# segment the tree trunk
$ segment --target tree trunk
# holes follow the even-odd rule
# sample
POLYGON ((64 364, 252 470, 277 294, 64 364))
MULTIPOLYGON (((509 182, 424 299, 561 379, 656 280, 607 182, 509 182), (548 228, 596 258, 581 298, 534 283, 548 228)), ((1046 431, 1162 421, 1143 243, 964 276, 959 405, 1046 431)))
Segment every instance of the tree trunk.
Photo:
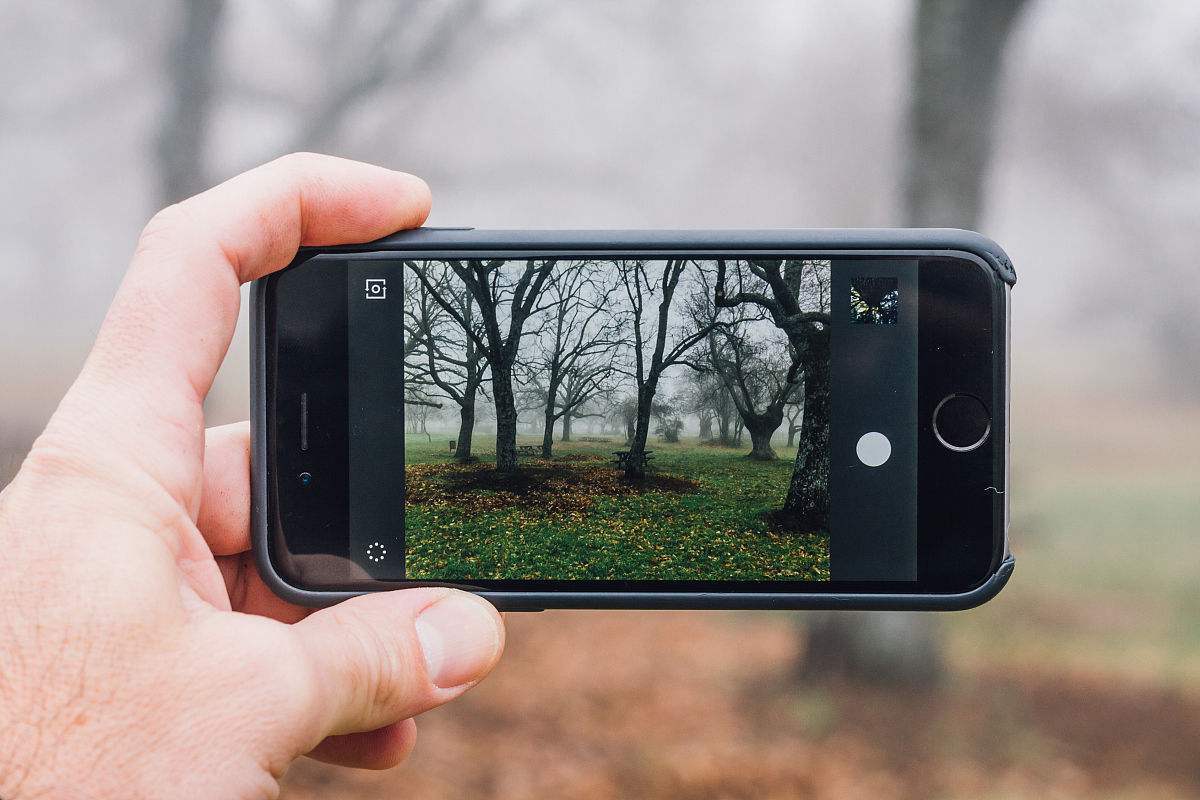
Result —
POLYGON ((945 667, 940 652, 936 615, 925 612, 816 612, 806 615, 805 655, 796 675, 802 682, 834 675, 876 684, 928 688, 935 685, 944 677, 945 667))
POLYGON ((496 416, 496 471, 505 474, 511 474, 517 472, 518 462, 516 442, 518 415, 516 408, 511 378, 511 367, 506 364, 492 364, 493 392, 496 416))
POLYGON ((554 409, 560 380, 556 370, 551 370, 547 391, 543 425, 543 435, 541 451, 543 458, 548 459, 552 458, 553 438, 553 433, 555 421, 554 409))
POLYGON ((571 431, 572 415, 569 411, 564 413, 562 419, 562 433, 560 441, 565 442, 571 442, 571 431))
MULTIPOLYGON (((913 90, 908 111, 908 145, 904 193, 908 225, 920 226, 977 228, 995 128, 995 103, 1005 48, 1024 0, 920 0, 914 17, 913 90)), ((849 613, 830 612, 806 615, 807 643, 798 675, 807 682, 834 674, 879 683, 925 687, 935 684, 945 672, 935 615, 916 612, 849 613)), ((797 466, 805 449, 805 431, 811 418, 828 413, 805 408, 797 466)))
POLYGON ((831 411, 830 395, 829 332, 827 328, 818 329, 814 327, 807 338, 801 357, 804 377, 804 414, 793 472, 783 510, 800 531, 828 531, 829 519, 829 454, 830 438, 829 427, 831 411))
POLYGON ((730 447, 733 443, 730 430, 732 422, 732 415, 727 413, 722 413, 718 412, 717 419, 719 436, 717 442, 721 447, 730 447))
POLYGON ((654 376, 638 393, 638 410, 634 434, 630 442, 629 451, 629 457, 626 462, 625 478, 642 480, 645 476, 645 468, 644 461, 641 457, 645 452, 649 429, 650 420, 657 376, 654 376))
POLYGON ((464 395, 464 401, 460 407, 460 424, 455 451, 455 460, 464 463, 470 462, 471 456, 471 450, 475 420, 475 391, 471 389, 464 395))
POLYGON ((711 441, 713 438, 713 417, 710 415, 702 415, 699 416, 700 427, 699 432, 699 438, 701 442, 711 441))
POLYGON ((914 42, 912 71, 913 91, 908 111, 909 147, 904 185, 908 225, 975 228, 979 222, 995 127, 995 101, 1002 72, 1004 50, 1024 0, 919 0, 914 20, 914 42))
POLYGON ((794 446, 795 434, 799 431, 800 427, 789 423, 787 443, 787 447, 790 448, 794 446))
POLYGON ((778 456, 771 446, 772 436, 782 423, 782 413, 767 413, 743 419, 751 438, 752 448, 747 457, 754 460, 769 461, 777 460, 778 456))

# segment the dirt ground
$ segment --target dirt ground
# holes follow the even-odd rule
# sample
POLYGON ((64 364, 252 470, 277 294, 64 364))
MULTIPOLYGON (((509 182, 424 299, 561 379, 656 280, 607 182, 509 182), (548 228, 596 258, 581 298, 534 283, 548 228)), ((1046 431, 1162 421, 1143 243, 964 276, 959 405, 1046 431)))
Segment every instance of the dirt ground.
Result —
POLYGON ((1200 798, 1200 552, 1195 543, 1200 524, 1200 407, 1148 409, 1115 400, 1091 405, 1085 416, 1068 396, 1039 396, 1014 430, 1013 530, 1018 569, 1001 597, 979 609, 938 617, 949 663, 948 681, 936 691, 915 694, 877 685, 803 685, 792 678, 803 650, 802 614, 706 612, 551 612, 509 615, 509 651, 493 676, 459 702, 419 719, 420 739, 411 761, 390 773, 358 773, 301 760, 284 779, 285 800, 376 798, 750 799, 933 798, 948 800, 1200 798))
POLYGON ((509 650, 497 673, 455 706, 433 712, 420 719, 420 741, 410 763, 387 773, 360 773, 302 761, 285 777, 284 799, 395 797, 448 798, 767 798, 1194 797, 1200 795, 1200 696, 1091 675, 1001 671, 960 674, 934 693, 898 693, 885 687, 799 685, 789 678, 801 650, 801 639, 787 617, 749 613, 546 612, 534 615, 510 614, 509 650))

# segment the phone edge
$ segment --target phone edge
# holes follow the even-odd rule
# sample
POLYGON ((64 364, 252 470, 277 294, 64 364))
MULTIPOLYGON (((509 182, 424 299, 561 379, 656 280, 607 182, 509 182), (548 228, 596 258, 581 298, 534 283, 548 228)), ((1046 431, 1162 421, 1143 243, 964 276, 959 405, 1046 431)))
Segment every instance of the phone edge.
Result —
MULTIPOLYGON (((472 249, 524 249, 567 246, 590 249, 670 248, 853 249, 898 249, 958 251, 980 257, 1002 283, 1004 324, 1001 340, 1004 351, 996 366, 1004 371, 1004 445, 1005 477, 1001 553, 995 571, 980 585, 966 592, 942 594, 860 593, 558 592, 551 593, 475 591, 502 611, 539 611, 547 609, 805 610, 882 610, 953 611, 974 608, 995 597, 1005 587, 1015 567, 1009 538, 1010 396, 1010 290, 1017 280, 1011 261, 1000 245, 976 232, 957 229, 795 229, 726 231, 488 230, 469 228, 417 228, 367 243, 299 250, 289 267, 302 263, 318 253, 353 253, 394 250, 441 250, 451 246, 472 249)), ((270 560, 270 533, 266 465, 266 359, 265 278, 253 281, 250 294, 251 492, 251 546, 262 581, 281 599, 306 607, 325 607, 371 591, 314 591, 290 585, 276 570, 270 560)))

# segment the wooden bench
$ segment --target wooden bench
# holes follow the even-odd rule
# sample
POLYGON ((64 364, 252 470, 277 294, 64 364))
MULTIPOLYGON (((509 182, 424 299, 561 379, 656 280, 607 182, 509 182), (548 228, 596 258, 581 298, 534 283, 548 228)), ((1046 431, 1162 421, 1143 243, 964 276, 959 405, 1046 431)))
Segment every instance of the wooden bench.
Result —
MULTIPOLYGON (((615 462, 619 468, 625 470, 629 468, 632 459, 631 451, 625 450, 621 451, 614 451, 615 462)), ((653 451, 649 450, 644 450, 640 457, 640 467, 644 470, 648 464, 653 458, 653 451)))
POLYGON ((606 437, 583 437, 578 441, 589 443, 610 443, 612 440, 606 437))

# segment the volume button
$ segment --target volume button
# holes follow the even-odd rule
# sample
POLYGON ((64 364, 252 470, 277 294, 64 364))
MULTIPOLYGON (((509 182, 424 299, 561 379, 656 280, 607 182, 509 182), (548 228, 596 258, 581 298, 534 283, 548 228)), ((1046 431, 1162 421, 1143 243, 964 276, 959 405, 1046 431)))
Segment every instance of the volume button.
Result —
POLYGON ((309 448, 308 439, 308 394, 305 392, 300 394, 300 448, 302 452, 307 452, 309 448))

